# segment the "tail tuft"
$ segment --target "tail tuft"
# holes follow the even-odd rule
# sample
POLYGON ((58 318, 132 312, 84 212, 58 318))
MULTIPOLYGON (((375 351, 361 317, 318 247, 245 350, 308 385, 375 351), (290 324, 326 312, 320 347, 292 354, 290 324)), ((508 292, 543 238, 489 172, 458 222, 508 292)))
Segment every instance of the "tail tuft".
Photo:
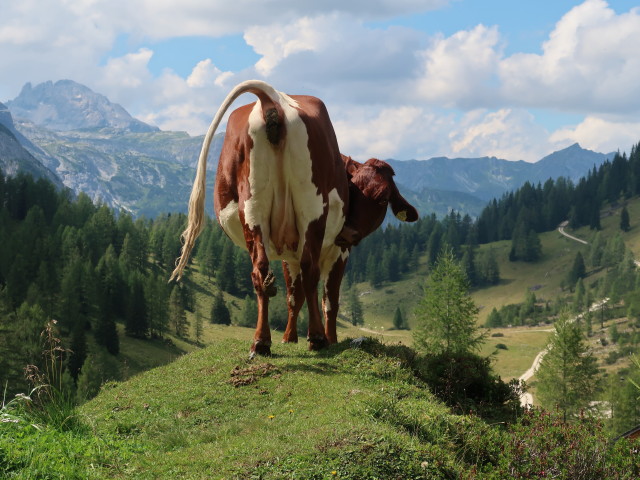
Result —
POLYGON ((282 122, 280 117, 276 108, 270 108, 266 113, 265 117, 267 138, 272 145, 277 145, 280 141, 282 130, 282 122))

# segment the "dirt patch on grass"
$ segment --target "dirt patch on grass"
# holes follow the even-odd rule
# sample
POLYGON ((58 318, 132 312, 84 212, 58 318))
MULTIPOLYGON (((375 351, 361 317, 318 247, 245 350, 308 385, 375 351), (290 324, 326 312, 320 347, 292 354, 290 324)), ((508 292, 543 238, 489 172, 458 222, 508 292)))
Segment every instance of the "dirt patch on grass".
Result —
POLYGON ((231 378, 229 381, 233 386, 237 387, 249 385, 257 382, 260 378, 271 375, 279 371, 275 365, 268 363, 263 363, 261 364, 253 365, 243 368, 237 365, 231 372, 231 378))

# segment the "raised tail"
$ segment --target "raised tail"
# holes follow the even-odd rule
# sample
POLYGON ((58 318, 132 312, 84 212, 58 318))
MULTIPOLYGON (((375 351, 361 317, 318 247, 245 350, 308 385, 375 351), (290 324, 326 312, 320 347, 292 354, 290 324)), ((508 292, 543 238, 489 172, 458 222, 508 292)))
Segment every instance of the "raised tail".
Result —
POLYGON ((233 102, 241 95, 248 92, 255 94, 261 101, 269 141, 273 144, 277 144, 283 135, 283 113, 279 100, 280 96, 274 88, 265 82, 257 80, 250 80, 239 84, 229 93, 219 108, 210 125, 204 139, 199 157, 196 175, 189 202, 187 227, 181 235, 182 247, 180 257, 176 260, 176 264, 169 281, 180 280, 196 240, 204 226, 204 211, 206 188, 206 169, 209 150, 212 139, 224 115, 233 102))

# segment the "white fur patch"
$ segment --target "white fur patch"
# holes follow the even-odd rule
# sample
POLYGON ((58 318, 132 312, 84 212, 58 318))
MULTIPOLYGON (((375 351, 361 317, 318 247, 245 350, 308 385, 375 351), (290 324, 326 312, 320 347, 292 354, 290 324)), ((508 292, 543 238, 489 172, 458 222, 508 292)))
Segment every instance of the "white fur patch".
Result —
POLYGON ((219 212, 218 219, 221 226, 225 232, 236 245, 246 250, 246 242, 244 236, 243 230, 238 213, 238 203, 232 200, 226 207, 219 212))
POLYGON ((251 229, 259 226, 262 232, 268 257, 272 260, 281 259, 292 263, 299 258, 303 248, 304 236, 309 224, 323 215, 323 199, 312 179, 312 163, 308 145, 308 136, 305 125, 295 107, 298 103, 280 92, 280 104, 284 112, 286 131, 286 140, 284 148, 281 152, 273 148, 266 136, 260 101, 257 102, 249 117, 249 134, 254 142, 250 155, 250 171, 249 180, 252 197, 245 202, 245 220, 251 229), (286 211, 282 219, 276 217, 277 222, 285 221, 295 223, 291 227, 297 228, 299 239, 297 252, 285 250, 279 255, 271 239, 272 216, 281 214, 286 211))

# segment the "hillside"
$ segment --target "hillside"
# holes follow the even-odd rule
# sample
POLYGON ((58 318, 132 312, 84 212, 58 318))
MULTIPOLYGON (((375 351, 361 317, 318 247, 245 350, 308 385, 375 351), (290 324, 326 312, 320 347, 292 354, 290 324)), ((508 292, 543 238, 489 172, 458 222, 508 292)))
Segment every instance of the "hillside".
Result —
POLYGON ((591 478, 607 478, 615 472, 626 472, 619 478, 629 478, 638 473, 629 446, 623 441, 606 450, 607 440, 587 418, 575 426, 559 429, 549 418, 531 411, 523 417, 524 421, 507 429, 472 416, 455 415, 430 394, 420 375, 419 361, 407 347, 382 345, 372 341, 345 341, 321 353, 309 353, 299 345, 289 345, 279 355, 261 361, 247 361, 244 342, 227 340, 120 384, 106 384, 100 395, 80 408, 75 427, 56 429, 41 425, 34 429, 13 410, 3 408, 0 413, 11 421, 0 423, 0 473, 15 478, 46 478, 233 479, 450 479, 511 478, 515 468, 524 475, 534 475, 544 469, 565 478, 575 478, 576 472, 588 472, 591 478), (555 445, 550 454, 542 455, 553 441, 555 445))

